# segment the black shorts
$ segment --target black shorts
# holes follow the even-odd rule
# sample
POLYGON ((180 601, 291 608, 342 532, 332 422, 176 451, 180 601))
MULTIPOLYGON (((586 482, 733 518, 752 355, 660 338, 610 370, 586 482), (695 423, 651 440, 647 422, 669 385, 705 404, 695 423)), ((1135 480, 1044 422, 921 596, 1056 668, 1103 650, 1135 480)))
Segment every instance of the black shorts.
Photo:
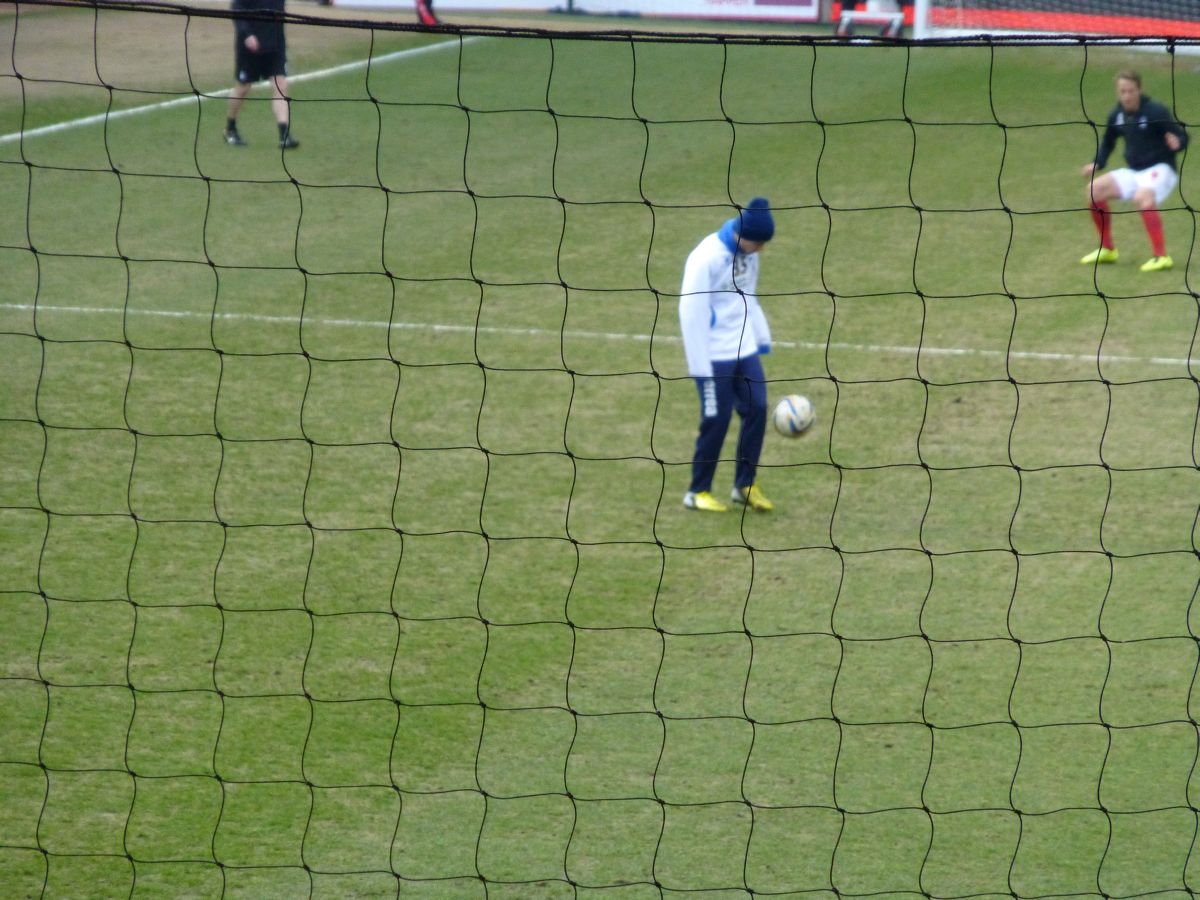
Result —
POLYGON ((286 51, 281 47, 257 53, 250 52, 240 40, 235 47, 235 66, 237 83, 250 84, 287 74, 286 65, 286 51))

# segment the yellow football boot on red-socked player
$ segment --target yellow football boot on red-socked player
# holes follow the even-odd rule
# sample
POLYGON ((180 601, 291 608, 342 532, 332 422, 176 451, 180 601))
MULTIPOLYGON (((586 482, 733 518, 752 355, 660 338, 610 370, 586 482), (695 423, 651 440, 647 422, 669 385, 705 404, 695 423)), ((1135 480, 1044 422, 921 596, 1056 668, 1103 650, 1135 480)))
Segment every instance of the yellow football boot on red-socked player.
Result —
POLYGON ((1117 263, 1118 259, 1118 251, 1114 248, 1108 248, 1102 247, 1095 250, 1081 258, 1080 263, 1084 265, 1107 264, 1117 263))

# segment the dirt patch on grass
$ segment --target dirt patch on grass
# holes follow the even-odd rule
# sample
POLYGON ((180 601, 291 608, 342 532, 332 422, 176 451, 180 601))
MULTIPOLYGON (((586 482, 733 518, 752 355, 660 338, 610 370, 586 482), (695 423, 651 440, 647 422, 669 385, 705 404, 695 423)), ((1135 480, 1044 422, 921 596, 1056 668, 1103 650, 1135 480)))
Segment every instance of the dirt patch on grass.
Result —
MULTIPOLYGON (((36 97, 54 97, 110 86, 125 91, 164 92, 213 91, 233 84, 233 27, 230 19, 220 17, 228 3, 193 4, 192 12, 78 9, 0 3, 0 104, 18 99, 22 80, 36 85, 36 97)), ((390 50, 408 43, 447 39, 445 34, 424 35, 417 30, 413 10, 350 9, 297 1, 288 5, 290 15, 317 20, 314 24, 294 22, 287 26, 290 71, 297 74, 357 55, 390 50)), ((737 32, 773 30, 771 26, 705 22, 552 14, 517 15, 494 13, 457 14, 452 11, 443 17, 452 26, 577 31, 737 32)))
MULTIPOLYGON (((197 7, 196 13, 77 9, 0 4, 0 76, 13 76, 12 88, 21 79, 36 83, 42 97, 108 85, 124 90, 164 91, 215 90, 233 84, 233 25, 229 19, 210 15, 225 6, 197 7)), ((362 11, 349 11, 309 4, 297 4, 288 11, 322 20, 329 25, 289 24, 287 28, 290 68, 296 73, 356 51, 370 52, 371 30, 333 24, 363 20, 362 11)), ((412 12, 372 13, 371 21, 412 23, 412 12)), ((405 39, 405 32, 388 35, 395 43, 405 39)))

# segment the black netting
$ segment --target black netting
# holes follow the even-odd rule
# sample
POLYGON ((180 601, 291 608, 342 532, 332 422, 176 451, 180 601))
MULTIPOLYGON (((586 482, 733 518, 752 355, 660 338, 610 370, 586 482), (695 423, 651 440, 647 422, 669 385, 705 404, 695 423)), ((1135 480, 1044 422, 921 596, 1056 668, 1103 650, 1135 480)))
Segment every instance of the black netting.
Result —
POLYGON ((289 16, 297 150, 280 150, 263 87, 241 112, 246 148, 223 143, 230 23, 225 11, 22 3, 0 15, 0 624, 0 896, 268 897, 1097 896, 1191 895, 1197 879, 1197 470, 1195 223, 1188 169, 1161 211, 1175 267, 1145 275, 1142 217, 1116 209, 1117 265, 1079 266, 1094 241, 1079 178, 1112 102, 1112 73, 1135 63, 1184 125, 1200 119, 1199 81, 1165 44, 1152 56, 1099 45, 843 43, 825 36, 661 34, 449 27, 434 35, 403 24, 289 16), (696 416, 696 390, 683 365, 677 314, 683 257, 756 193, 769 194, 778 223, 759 284, 776 343, 765 361, 771 398, 799 392, 815 400, 818 424, 799 441, 769 435, 760 471, 773 513, 684 511, 696 416))

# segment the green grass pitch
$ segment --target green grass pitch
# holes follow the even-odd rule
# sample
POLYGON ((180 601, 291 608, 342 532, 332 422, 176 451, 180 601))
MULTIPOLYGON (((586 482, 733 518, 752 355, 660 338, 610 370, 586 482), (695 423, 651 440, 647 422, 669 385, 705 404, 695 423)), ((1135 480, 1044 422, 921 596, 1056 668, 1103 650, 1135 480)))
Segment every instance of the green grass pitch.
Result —
MULTIPOLYGON (((1095 244, 1078 170, 1092 155, 1118 68, 1135 65, 1184 122, 1200 123, 1200 82, 1186 59, 1093 46, 926 48, 481 37, 296 84, 293 123, 303 147, 281 156, 261 98, 243 112, 244 151, 219 142, 225 106, 218 98, 0 145, 0 896, 594 898, 1189 896, 1200 882, 1197 830, 1197 416, 1194 180, 1188 166, 1163 215, 1174 271, 1139 274, 1149 249, 1136 213, 1116 217, 1121 264, 1093 272, 1076 261, 1095 244), (818 425, 800 441, 768 436, 760 477, 774 514, 703 516, 681 509, 698 406, 678 339, 677 294, 685 254, 741 202, 761 193, 775 205, 778 235, 763 254, 762 297, 777 343, 765 362, 772 397, 803 392, 816 402, 818 425)), ((10 61, 0 114, 3 135, 106 110, 110 94, 99 86, 22 102, 10 61)), ((159 100, 150 77, 112 92, 113 109, 159 100)), ((378 54, 433 41, 380 33, 378 54)))

